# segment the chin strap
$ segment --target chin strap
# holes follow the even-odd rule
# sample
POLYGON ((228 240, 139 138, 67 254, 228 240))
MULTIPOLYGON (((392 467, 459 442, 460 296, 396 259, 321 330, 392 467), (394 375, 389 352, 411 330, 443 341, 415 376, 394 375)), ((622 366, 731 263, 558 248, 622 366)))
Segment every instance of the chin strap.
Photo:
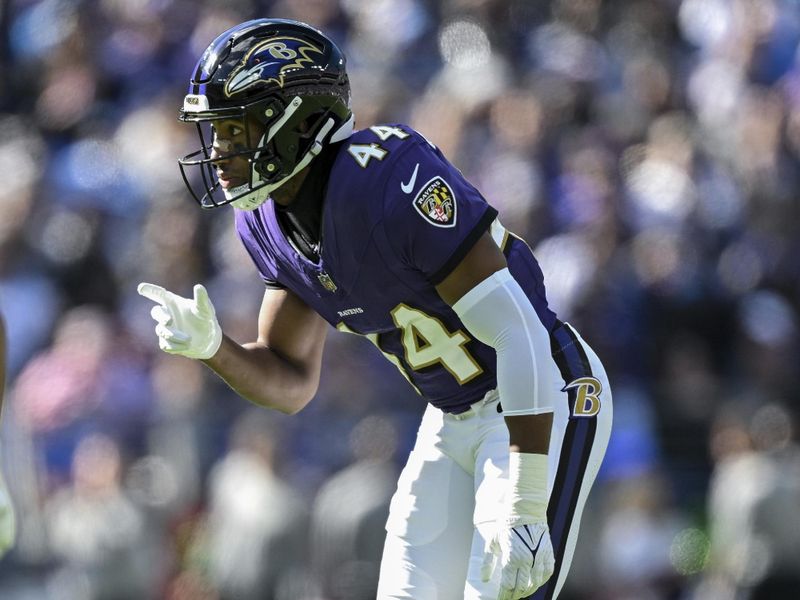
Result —
POLYGON ((344 122, 331 136, 329 143, 334 143, 345 140, 351 136, 353 132, 355 119, 352 112, 347 121, 344 122))
MULTIPOLYGON (((320 153, 324 146, 323 141, 336 123, 333 118, 329 118, 317 134, 311 147, 297 164, 291 173, 275 183, 262 185, 239 199, 231 202, 233 207, 242 210, 254 210, 268 199, 270 193, 282 185, 310 164, 313 159, 320 153)), ((331 137, 331 142, 349 125, 352 133, 353 116, 331 137)), ((253 165, 253 178, 254 184, 263 181, 253 165)), ((237 187, 229 192, 234 195, 237 187)), ((350 134, 346 136, 340 139, 346 139, 350 134)))

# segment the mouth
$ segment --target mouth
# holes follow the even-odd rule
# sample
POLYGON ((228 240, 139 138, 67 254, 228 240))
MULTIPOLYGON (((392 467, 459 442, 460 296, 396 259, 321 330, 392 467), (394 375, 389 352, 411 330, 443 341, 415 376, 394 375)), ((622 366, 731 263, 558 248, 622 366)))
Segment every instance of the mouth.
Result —
POLYGON ((244 178, 224 171, 217 170, 216 174, 222 188, 225 189, 229 189, 237 187, 243 185, 248 181, 244 178))

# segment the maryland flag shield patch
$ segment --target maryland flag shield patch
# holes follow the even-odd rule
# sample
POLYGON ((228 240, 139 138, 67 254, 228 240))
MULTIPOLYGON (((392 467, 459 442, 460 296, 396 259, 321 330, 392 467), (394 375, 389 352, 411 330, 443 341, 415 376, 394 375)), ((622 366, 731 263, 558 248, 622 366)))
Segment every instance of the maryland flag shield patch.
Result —
POLYGON ((423 186, 413 202, 417 211, 421 216, 432 224, 439 227, 454 227, 456 222, 456 201, 454 193, 447 183, 437 175, 423 186))

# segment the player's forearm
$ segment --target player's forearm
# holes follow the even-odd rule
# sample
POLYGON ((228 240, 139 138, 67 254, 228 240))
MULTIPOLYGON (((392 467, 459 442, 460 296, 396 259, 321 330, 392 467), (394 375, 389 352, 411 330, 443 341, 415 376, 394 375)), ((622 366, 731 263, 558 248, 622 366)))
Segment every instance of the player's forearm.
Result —
POLYGON ((319 381, 319 368, 291 362, 263 344, 255 343, 240 345, 224 335, 223 340, 218 352, 212 358, 202 361, 213 370, 238 394, 250 402, 288 414, 294 414, 303 408, 316 393, 319 381))
POLYGON ((541 454, 548 454, 549 444, 553 420, 553 412, 534 415, 521 415, 504 417, 509 431, 510 451, 522 453, 541 454))

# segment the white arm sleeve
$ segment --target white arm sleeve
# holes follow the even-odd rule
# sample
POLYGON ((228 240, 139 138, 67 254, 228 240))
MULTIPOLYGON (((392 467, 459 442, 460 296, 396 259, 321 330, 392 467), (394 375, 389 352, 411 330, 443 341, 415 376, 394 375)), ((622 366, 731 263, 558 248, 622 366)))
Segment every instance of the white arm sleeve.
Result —
POLYGON ((473 288, 454 304, 452 308, 472 335, 479 340, 495 349, 497 356, 497 387, 505 416, 530 415, 553 412, 552 393, 556 383, 553 378, 556 367, 551 355, 549 335, 522 289, 506 268, 493 274, 473 288))

